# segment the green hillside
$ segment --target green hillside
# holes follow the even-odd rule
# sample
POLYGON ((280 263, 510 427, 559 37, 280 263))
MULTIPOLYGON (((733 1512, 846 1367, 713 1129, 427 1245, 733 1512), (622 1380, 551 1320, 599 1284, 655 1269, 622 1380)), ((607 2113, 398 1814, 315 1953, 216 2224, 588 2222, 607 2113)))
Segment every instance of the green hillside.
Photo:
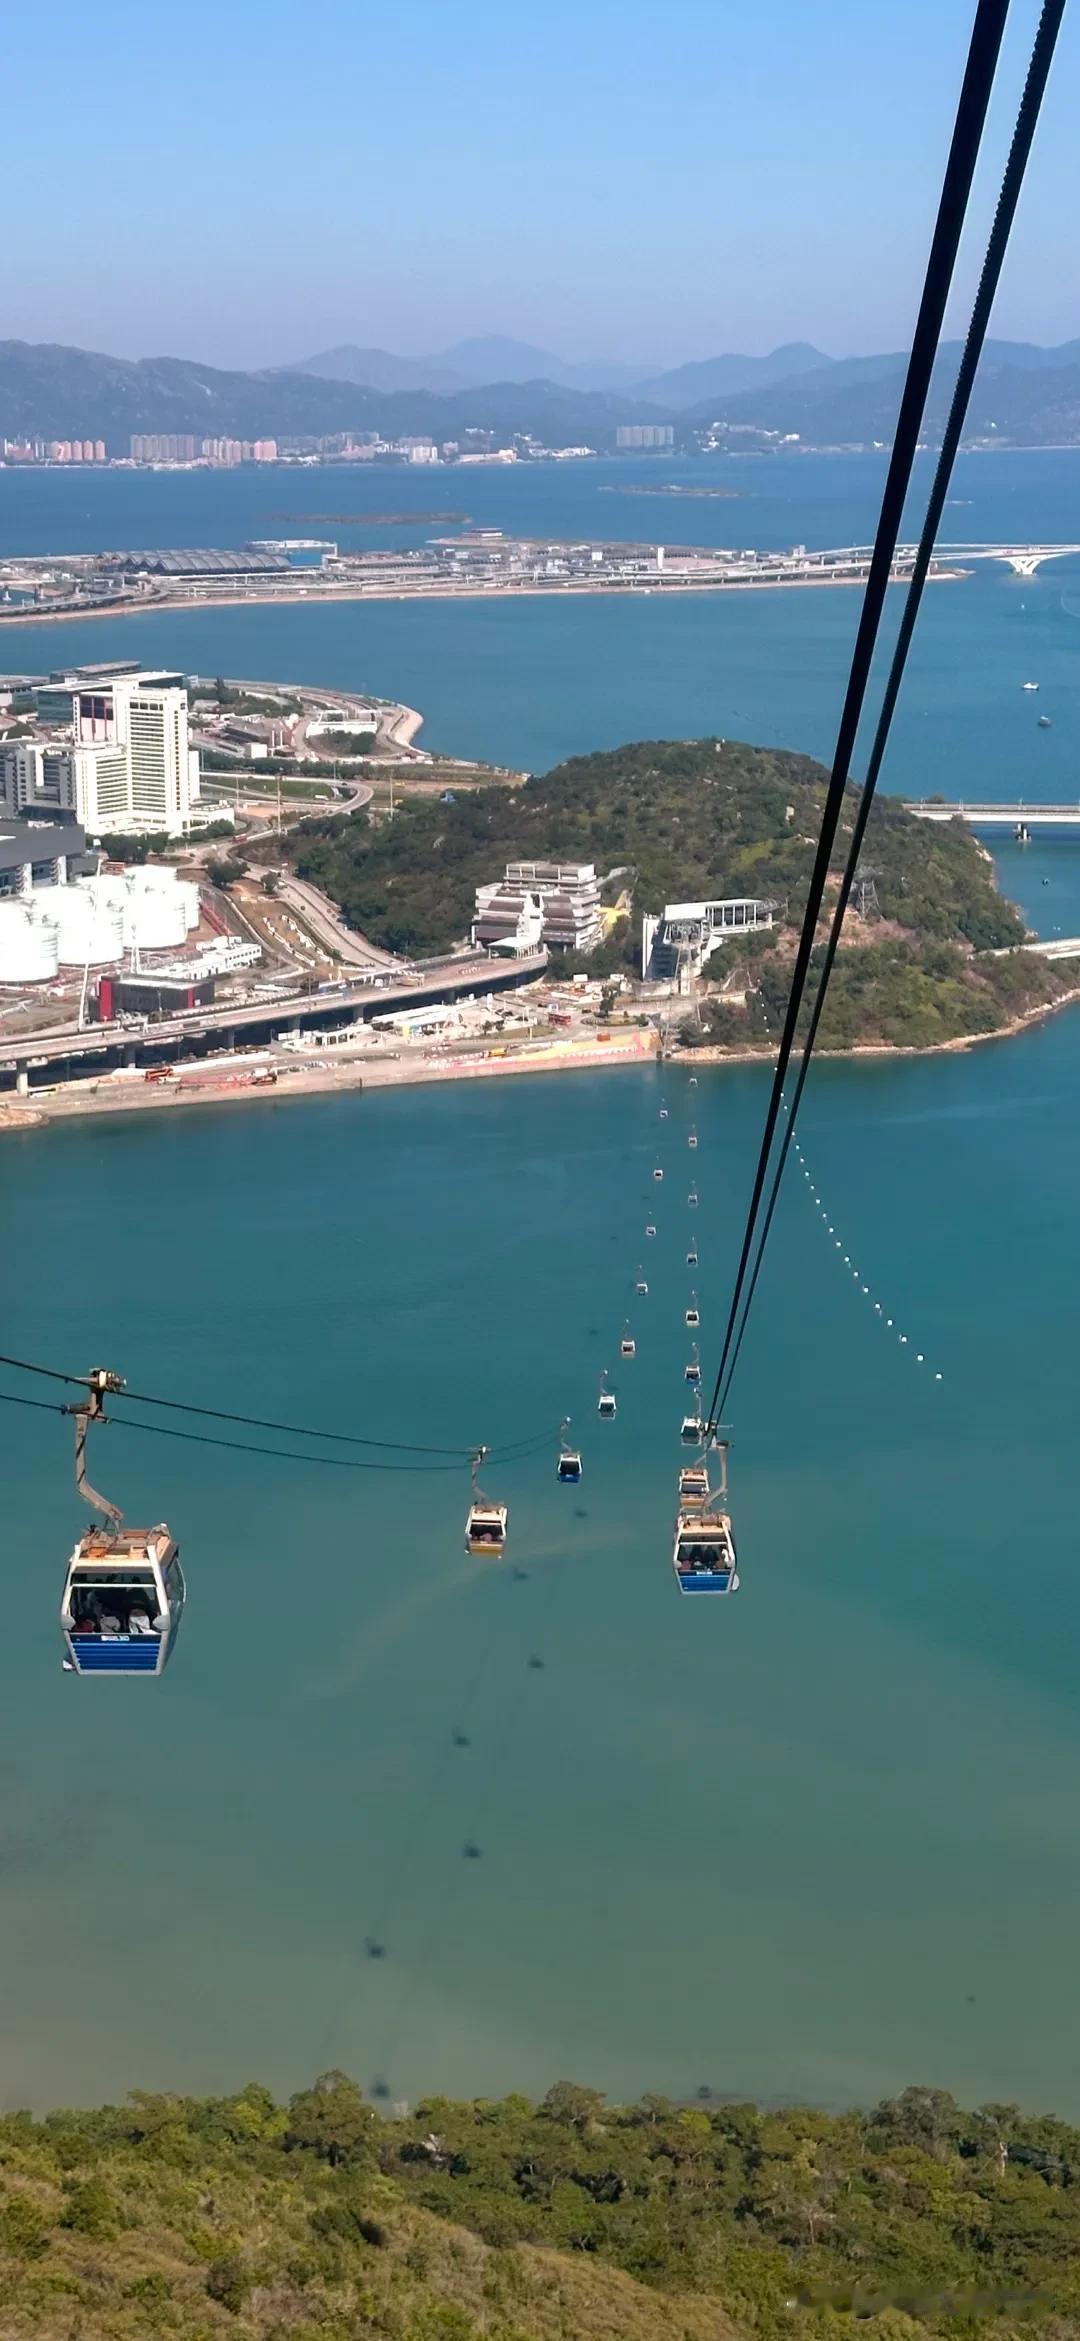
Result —
MULTIPOLYGON (((711 739, 693 742, 646 742, 570 761, 514 791, 494 787, 463 794, 454 802, 407 800, 390 823, 359 815, 313 819, 292 833, 288 847, 299 871, 339 902, 349 923, 385 947, 420 956, 447 949, 468 935, 476 886, 499 876, 510 858, 559 858, 595 861, 612 903, 629 890, 633 916, 602 948, 596 967, 639 967, 641 915, 671 900, 750 893, 775 901, 781 914, 777 932, 756 938, 750 952, 767 997, 782 1004, 788 961, 803 908, 827 779, 823 766, 800 754, 711 739)), ((990 862, 969 832, 955 824, 931 828, 886 797, 872 811, 862 859, 876 880, 874 920, 848 919, 823 1033, 824 1045, 843 1047, 878 1041, 917 1046, 992 1029, 1060 994, 1066 979, 1036 958, 1011 950, 1023 940, 1023 922, 997 890, 990 862)), ((764 1039, 759 1021, 725 1011, 712 1020, 707 1037, 744 1048, 764 1039)), ((719 981, 732 962, 727 950, 711 963, 719 981)), ((846 827, 849 833, 858 793, 851 788, 846 827)))
POLYGON ((539 2107, 520 2097, 465 2105, 434 2099, 406 2119, 380 2119, 345 2075, 329 2074, 281 2108, 261 2086, 212 2101, 137 2095, 126 2107, 0 2119, 0 2336, 59 2341, 218 2341, 634 2341, 839 2340, 920 2341, 920 2336, 1033 2334, 1068 2341, 1080 2330, 1080 2131, 999 2105, 967 2114, 945 2092, 915 2089, 867 2114, 828 2115, 706 2100, 681 2108, 655 2097, 619 2110, 588 2089, 558 2083, 539 2107))

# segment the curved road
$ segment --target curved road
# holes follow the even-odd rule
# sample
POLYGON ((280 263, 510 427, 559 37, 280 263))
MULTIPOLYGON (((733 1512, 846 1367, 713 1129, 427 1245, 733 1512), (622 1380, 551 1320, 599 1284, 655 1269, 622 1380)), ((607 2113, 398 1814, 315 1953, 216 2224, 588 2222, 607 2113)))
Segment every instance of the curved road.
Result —
POLYGON ((347 926, 338 911, 317 888, 291 874, 281 873, 274 900, 284 903, 300 915, 316 939, 346 964, 377 968, 405 975, 406 963, 392 954, 379 949, 347 926))

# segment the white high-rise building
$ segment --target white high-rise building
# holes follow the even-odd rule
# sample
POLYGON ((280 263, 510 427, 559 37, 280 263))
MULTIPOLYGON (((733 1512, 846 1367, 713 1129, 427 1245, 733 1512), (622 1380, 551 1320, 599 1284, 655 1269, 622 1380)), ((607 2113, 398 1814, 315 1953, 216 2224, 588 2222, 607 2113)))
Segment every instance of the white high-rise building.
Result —
POLYGON ((190 740, 186 679, 176 673, 141 671, 71 679, 72 760, 75 804, 79 820, 91 832, 184 834, 199 794, 199 757, 190 740))

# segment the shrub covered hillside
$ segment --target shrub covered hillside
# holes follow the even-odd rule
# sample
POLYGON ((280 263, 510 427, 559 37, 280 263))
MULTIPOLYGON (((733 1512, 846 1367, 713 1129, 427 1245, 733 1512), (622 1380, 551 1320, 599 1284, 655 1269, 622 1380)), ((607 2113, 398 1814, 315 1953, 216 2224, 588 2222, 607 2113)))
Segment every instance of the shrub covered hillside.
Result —
POLYGON ((587 2089, 559 2083, 538 2107, 518 2096, 496 2103, 428 2102, 407 2119, 381 2120, 346 2076, 331 2073, 281 2107, 258 2085, 218 2101, 138 2096, 125 2108, 0 2119, 0 2336, 66 2341, 169 2335, 192 2341, 590 2341, 738 2341, 738 2337, 840 2341, 859 2330, 880 2341, 979 2333, 1069 2341, 1080 2332, 1080 2131, 1000 2105, 965 2114, 946 2093, 914 2088, 870 2114, 831 2115, 705 2101, 679 2108, 658 2097, 618 2110, 587 2089))
MULTIPOLYGON (((753 893, 777 902, 783 915, 781 931, 753 946, 757 965, 775 961, 775 989, 785 982, 785 960, 804 902, 828 775, 809 757, 727 741, 641 743, 571 761, 513 791, 484 788, 451 802, 407 801, 391 822, 362 814, 312 819, 293 832, 288 848, 300 872, 340 903, 349 923, 385 947, 419 955, 444 950, 468 936, 477 886, 498 877, 511 858, 563 858, 595 861, 612 902, 629 895, 632 915, 602 948, 597 965, 639 967, 641 916, 671 900, 753 893)), ((848 920, 823 1039, 835 1047, 868 1040, 925 1042, 988 1030, 1060 993, 1064 980, 1036 959, 979 957, 1021 943, 1023 922, 996 889, 991 866, 971 835, 957 824, 929 827, 886 798, 874 805, 862 859, 875 875, 877 910, 873 924, 848 920)), ((761 1029, 725 1013, 703 1037, 752 1046, 761 1029)), ((851 789, 846 832, 858 801, 851 789)))

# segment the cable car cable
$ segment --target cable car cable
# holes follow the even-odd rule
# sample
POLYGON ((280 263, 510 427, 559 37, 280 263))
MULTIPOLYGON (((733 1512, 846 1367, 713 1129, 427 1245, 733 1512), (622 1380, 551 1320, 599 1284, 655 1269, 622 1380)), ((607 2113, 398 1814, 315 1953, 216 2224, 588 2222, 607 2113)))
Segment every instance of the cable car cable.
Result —
MULTIPOLYGON (((181 1430, 156 1423, 141 1422, 129 1417, 111 1414, 105 1419, 110 1425, 143 1434, 210 1446, 229 1452, 260 1455, 274 1460, 288 1460, 326 1468, 405 1474, 420 1472, 460 1472, 461 1461, 408 1463, 322 1456, 317 1454, 216 1438, 211 1434, 181 1430)), ((0 1391, 0 1401, 64 1416, 69 1412, 64 1406, 0 1391)), ((525 1460, 551 1443, 550 1430, 529 1447, 499 1459, 509 1465, 525 1460)))
MULTIPOLYGON (((410 1443, 367 1438, 363 1436, 313 1428, 223 1410, 127 1389, 111 1395, 139 1404, 190 1414, 202 1418, 338 1444, 354 1445, 388 1453, 452 1458, 457 1465, 468 1463, 476 1450, 476 1445, 454 1448, 414 1445, 410 1443)), ((72 1386, 85 1387, 85 1378, 8 1355, 0 1355, 0 1365, 72 1386)), ((488 1451, 497 1459, 517 1460, 516 1448, 535 1444, 537 1448, 551 1439, 549 1426, 542 1430, 488 1451)), ((109 1418, 115 1421, 128 1419, 118 1414, 109 1418)))
POLYGON ((807 982, 818 919, 848 785, 849 768, 865 700, 948 299, 1010 0, 978 0, 975 18, 912 343, 839 726, 771 1092, 709 1418, 718 1417, 780 1110, 781 1096, 807 982))
POLYGON ((725 1409, 775 1212, 842 929, 941 520, 1023 184, 1067 0, 1044 0, 960 363, 853 829, 762 1227, 738 1333, 714 1408, 720 1416, 725 1409))

